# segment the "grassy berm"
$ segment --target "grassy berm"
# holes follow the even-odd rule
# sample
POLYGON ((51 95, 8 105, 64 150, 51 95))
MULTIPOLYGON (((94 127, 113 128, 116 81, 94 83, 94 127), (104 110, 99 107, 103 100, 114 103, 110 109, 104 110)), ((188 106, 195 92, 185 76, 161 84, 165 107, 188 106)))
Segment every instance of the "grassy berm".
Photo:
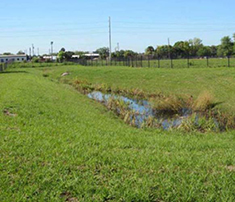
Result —
MULTIPOLYGON (((139 129, 129 126, 99 103, 91 100, 79 93, 70 85, 54 82, 54 78, 66 70, 75 73, 75 67, 51 67, 46 70, 52 74, 47 77, 43 77, 43 71, 39 68, 13 69, 0 74, 0 201, 6 202, 19 201, 157 201, 235 201, 235 132, 217 133, 188 133, 173 131, 164 131, 156 129, 139 129)), ((99 80, 105 82, 107 74, 114 78, 115 72, 99 69, 95 70, 91 68, 77 67, 77 77, 95 81, 95 73, 99 72, 99 80)), ((121 77, 125 78, 124 73, 120 74, 121 69, 116 68, 112 71, 117 71, 115 82, 121 86, 128 86, 137 74, 152 78, 153 70, 139 70, 127 69, 127 73, 132 73, 129 80, 121 82, 121 77)), ((135 80, 135 85, 145 90, 146 79, 142 77, 142 80, 135 80)), ((203 84, 206 73, 212 81, 218 71, 211 75, 212 70, 208 69, 201 77, 203 84)), ((184 74, 191 75, 192 70, 178 71, 177 77, 182 72, 182 79, 184 74)), ((159 81, 171 70, 154 70, 162 72, 159 81)), ((186 84, 193 89, 193 81, 186 84)), ((174 86, 169 82, 164 86, 174 86)), ((176 83, 175 90, 180 90, 176 83)), ((199 89, 195 89, 196 94, 199 89)))

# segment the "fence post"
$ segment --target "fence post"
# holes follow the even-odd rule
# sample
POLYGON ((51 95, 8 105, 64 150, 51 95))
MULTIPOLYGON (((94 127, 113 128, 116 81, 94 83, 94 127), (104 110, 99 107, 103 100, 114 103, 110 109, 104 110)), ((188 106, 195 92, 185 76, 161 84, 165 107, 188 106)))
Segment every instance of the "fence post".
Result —
POLYGON ((148 68, 150 68, 150 59, 148 54, 148 68))
POLYGON ((187 63, 188 69, 190 67, 189 56, 188 54, 187 63))
POLYGON ((206 56, 206 64, 208 68, 209 66, 209 58, 210 57, 206 56))
POLYGON ((230 56, 228 56, 228 67, 230 67, 230 56))
POLYGON ((141 61, 140 66, 143 67, 142 60, 143 60, 143 56, 141 54, 141 61))
POLYGON ((173 68, 173 61, 172 57, 170 58, 171 62, 171 68, 173 68))
POLYGON ((160 68, 160 57, 158 55, 158 68, 160 68))

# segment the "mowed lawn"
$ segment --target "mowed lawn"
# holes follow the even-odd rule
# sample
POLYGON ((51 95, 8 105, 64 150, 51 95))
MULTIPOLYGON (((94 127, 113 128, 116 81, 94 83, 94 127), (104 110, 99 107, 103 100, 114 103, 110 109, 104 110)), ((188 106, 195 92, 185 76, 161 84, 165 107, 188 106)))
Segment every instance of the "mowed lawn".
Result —
MULTIPOLYGON (((66 78, 71 79, 77 77, 96 83, 104 83, 125 88, 138 88, 152 92, 159 91, 167 93, 181 93, 198 94, 207 87, 215 93, 215 97, 227 101, 229 97, 234 100, 234 83, 235 69, 205 69, 187 71, 183 70, 174 71, 170 70, 134 69, 122 67, 105 68, 65 66, 61 67, 48 68, 46 71, 41 69, 16 69, 0 74, 0 201, 122 201, 235 201, 235 132, 212 134, 168 132, 155 129, 136 129, 125 124, 117 117, 100 104, 93 101, 75 91, 71 86, 55 82, 61 73, 68 70, 71 74, 66 78), (41 75, 48 74, 46 78, 41 75)), ((224 106, 233 108, 233 103, 229 100, 224 106)))

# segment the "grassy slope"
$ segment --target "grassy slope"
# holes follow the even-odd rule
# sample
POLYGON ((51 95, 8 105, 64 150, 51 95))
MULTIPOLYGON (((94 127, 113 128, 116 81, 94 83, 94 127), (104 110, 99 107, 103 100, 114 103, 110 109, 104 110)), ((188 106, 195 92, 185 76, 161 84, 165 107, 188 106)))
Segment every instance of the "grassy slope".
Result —
MULTIPOLYGON (((64 201, 68 198, 74 197, 81 201, 102 201, 110 199, 117 201, 155 201, 159 200, 168 201, 235 201, 235 172, 227 170, 226 166, 235 165, 234 152, 235 132, 220 134, 183 134, 167 132, 162 132, 155 130, 139 130, 126 125, 101 105, 76 92, 68 86, 54 83, 44 78, 37 71, 28 69, 24 72, 0 74, 0 169, 0 201, 64 201), (6 116, 1 111, 7 108, 18 115, 15 117, 6 116), (61 194, 66 196, 61 198, 61 194)), ((99 68, 95 70, 80 68, 79 77, 88 77, 93 81, 103 81, 109 83, 116 81, 110 68, 106 70, 99 68), (91 76, 85 76, 87 72, 91 76)), ((129 80, 119 71, 118 78, 123 78, 127 83, 119 81, 119 84, 125 87, 134 83, 133 78, 139 70, 134 70, 129 80)), ((143 77, 142 85, 147 82, 148 77, 151 81, 154 77, 147 73, 143 77)), ((149 84, 149 90, 153 90, 153 86, 149 84)), ((135 83, 136 88, 141 84, 135 83)))
POLYGON ((50 69, 46 72, 53 78, 57 78, 62 72, 68 71, 72 74, 66 78, 72 79, 76 78, 85 79, 93 83, 104 83, 114 87, 129 88, 139 88, 145 91, 154 92, 162 92, 165 94, 192 95, 196 97, 205 91, 211 93, 215 97, 215 101, 224 102, 224 103, 221 107, 231 112, 235 113, 235 73, 235 68, 214 68, 182 69, 158 69, 119 67, 85 67, 65 66, 63 67, 50 69))

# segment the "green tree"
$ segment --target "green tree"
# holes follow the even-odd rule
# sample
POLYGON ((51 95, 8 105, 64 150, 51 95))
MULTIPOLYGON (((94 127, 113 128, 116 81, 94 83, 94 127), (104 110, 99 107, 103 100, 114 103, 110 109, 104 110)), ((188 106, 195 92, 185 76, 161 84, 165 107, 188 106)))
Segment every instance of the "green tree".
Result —
POLYGON ((211 51, 210 47, 206 46, 202 46, 198 49, 197 54, 197 56, 202 57, 211 56, 211 51))
MULTIPOLYGON (((158 56, 158 57, 163 58, 167 58, 169 55, 169 46, 167 45, 161 45, 163 46, 158 46, 155 51, 158 56)), ((170 45, 170 50, 172 48, 170 45)))
POLYGON ((191 39, 187 42, 189 42, 189 48, 190 46, 189 50, 189 54, 192 56, 197 56, 197 52, 199 49, 200 48, 203 46, 202 41, 200 38, 193 38, 195 39, 191 39))
POLYGON ((70 51, 66 51, 65 53, 64 51, 64 57, 67 61, 68 60, 72 58, 72 55, 74 55, 74 52, 70 51))
POLYGON ((218 46, 216 46, 212 45, 211 47, 210 45, 210 49, 211 55, 212 57, 216 57, 217 56, 218 46))
POLYGON ((101 58, 102 59, 106 59, 109 55, 109 48, 105 47, 104 47, 97 49, 95 52, 99 54, 101 58))
POLYGON ((113 53, 112 54, 112 58, 117 58, 121 59, 125 57, 124 56, 125 51, 123 50, 119 50, 121 51, 117 51, 113 53))
POLYGON ((21 51, 18 51, 17 55, 24 55, 25 53, 24 52, 20 50, 21 51))
POLYGON ((131 50, 126 50, 124 53, 124 57, 126 58, 135 56, 138 54, 133 51, 131 50))
POLYGON ((13 54, 9 52, 5 52, 5 53, 2 54, 4 55, 13 55, 13 54))
POLYGON ((226 36, 221 39, 221 44, 218 49, 218 56, 227 56, 227 57, 231 56, 233 52, 233 48, 234 44, 232 41, 232 39, 228 36, 226 36))
POLYGON ((154 50, 155 51, 153 46, 148 46, 145 51, 145 55, 153 55, 154 54, 154 50))
POLYGON ((179 58, 184 58, 188 57, 190 47, 189 46, 189 42, 187 41, 179 41, 175 43, 173 47, 175 54, 176 57, 179 58))
POLYGON ((64 51, 60 51, 58 54, 58 58, 61 63, 65 58, 65 52, 64 51))
POLYGON ((233 35, 233 41, 234 39, 233 44, 234 42, 233 52, 235 55, 235 32, 233 35))

